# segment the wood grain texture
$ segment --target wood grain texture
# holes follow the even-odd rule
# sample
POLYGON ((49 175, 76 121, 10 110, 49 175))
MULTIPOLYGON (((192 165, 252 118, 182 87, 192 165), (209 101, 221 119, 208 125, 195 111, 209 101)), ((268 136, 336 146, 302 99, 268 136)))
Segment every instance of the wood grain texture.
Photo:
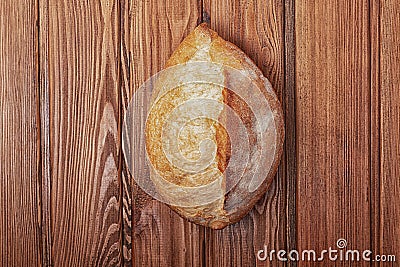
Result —
MULTIPOLYGON (((125 0, 122 5, 121 15, 122 37, 121 71, 122 75, 122 98, 123 110, 126 110, 130 100, 137 88, 152 75, 163 69, 166 61, 178 45, 189 32, 194 29, 200 17, 201 5, 195 0, 184 0, 163 2, 152 0, 148 1, 130 0, 125 0)), ((122 169, 123 173, 123 201, 124 205, 123 218, 124 232, 125 236, 123 247, 125 264, 137 266, 202 266, 202 246, 204 235, 204 231, 202 227, 189 223, 170 210, 166 205, 153 200, 136 185, 124 166, 122 169)))
POLYGON ((49 21, 48 12, 48 0, 39 0, 39 34, 38 38, 39 50, 39 89, 40 103, 38 103, 40 115, 40 148, 41 152, 40 157, 41 179, 40 197, 41 203, 41 240, 42 266, 52 266, 52 254, 51 247, 52 243, 51 222, 51 163, 50 124, 50 99, 49 76, 49 38, 48 25, 49 21))
POLYGON ((381 86, 380 91, 381 107, 380 111, 381 117, 381 167, 380 171, 381 175, 380 194, 380 242, 381 254, 390 255, 396 255, 396 263, 392 263, 391 266, 400 266, 399 260, 400 256, 400 209, 399 205, 400 201, 400 35, 400 5, 399 1, 391 0, 383 0, 380 5, 380 76, 381 86))
MULTIPOLYGON (((286 200, 286 245, 285 249, 289 251, 297 249, 297 221, 296 217, 297 203, 297 157, 298 153, 297 149, 296 134, 296 76, 295 37, 295 2, 291 0, 285 0, 284 3, 284 31, 285 41, 284 45, 285 51, 285 67, 284 71, 285 75, 285 85, 284 89, 281 93, 282 102, 285 118, 285 142, 284 153, 282 161, 282 165, 285 171, 281 178, 286 186, 285 196, 286 200)), ((288 262, 286 266, 297 266, 297 262, 288 262)))
POLYGON ((49 26, 49 72, 50 106, 49 115, 50 119, 51 169, 51 211, 52 233, 52 263, 56 266, 119 266, 121 256, 120 245, 120 199, 119 164, 120 139, 119 122, 120 115, 119 96, 119 51, 120 47, 119 28, 119 5, 117 1, 62 1, 50 0, 48 6, 49 26))
POLYGON ((40 172, 38 168, 39 151, 38 132, 39 125, 37 105, 39 101, 37 87, 38 83, 37 70, 38 65, 37 50, 37 30, 36 26, 37 14, 37 6, 35 1, 0 1, 0 139, 0 266, 41 266, 40 243, 39 178, 40 172))
MULTIPOLYGON (((270 249, 284 249, 295 244, 293 231, 287 232, 288 229, 294 229, 294 225, 288 227, 287 223, 293 223, 293 210, 289 210, 288 203, 294 203, 295 199, 293 178, 293 161, 286 161, 294 159, 295 146, 294 139, 295 135, 294 100, 294 88, 285 88, 285 80, 293 86, 294 76, 290 77, 290 72, 294 63, 288 58, 288 76, 286 80, 284 75, 285 71, 284 42, 288 42, 288 49, 293 48, 293 34, 288 33, 287 40, 284 36, 284 6, 285 2, 276 0, 262 1, 257 0, 247 1, 233 1, 229 0, 219 1, 205 0, 204 5, 203 19, 209 21, 212 29, 216 30, 222 38, 233 43, 243 50, 258 66, 271 82, 281 101, 287 118, 286 146, 285 151, 291 151, 292 154, 284 153, 278 173, 276 178, 265 195, 248 215, 238 223, 228 227, 221 231, 206 230, 206 266, 246 266, 265 265, 276 266, 285 265, 281 262, 259 262, 256 257, 258 250, 264 249, 264 244, 270 249), (292 191, 288 192, 289 186, 292 191)), ((288 2, 288 14, 291 14, 291 6, 288 2)))
MULTIPOLYGON (((296 102, 298 157, 297 223, 298 231, 298 250, 313 249, 320 251, 329 247, 336 248, 336 242, 340 237, 347 240, 347 248, 364 250, 370 248, 370 159, 371 155, 370 142, 370 123, 371 119, 370 104, 369 8, 367 1, 296 1, 296 102)), ((324 266, 335 266, 339 263, 325 261, 324 266)), ((303 261, 300 266, 313 265, 303 261)), ((350 266, 351 262, 342 265, 350 266)))
POLYGON ((310 266, 399 266, 400 248, 400 65, 400 3, 396 0, 335 0, 331 1, 283 0, 180 0, 176 1, 140 0, 36 0, 2 0, 0 7, 0 266, 310 266), (165 205, 151 198, 136 185, 125 165, 121 151, 121 134, 123 115, 136 88, 152 75, 160 71, 174 50, 187 34, 201 21, 205 21, 225 39, 237 45, 253 59, 272 83, 282 103, 286 127, 285 149, 277 178, 249 215, 236 224, 221 231, 210 230, 185 221, 165 205), (374 254, 397 255, 396 263, 282 262, 257 261, 256 253, 266 245, 268 250, 313 249, 317 251, 335 247, 338 238, 347 239, 347 249, 372 249, 374 254))
MULTIPOLYGON (((120 166, 120 172, 122 191, 121 195, 122 213, 121 221, 122 233, 121 252, 122 250, 121 266, 133 266, 132 259, 133 252, 132 245, 132 214, 135 203, 132 203, 133 189, 133 183, 122 152, 120 158, 121 165, 120 166)), ((120 11, 120 19, 121 53, 120 58, 121 74, 120 95, 121 105, 120 110, 121 112, 120 123, 123 123, 123 115, 129 103, 130 83, 130 53, 129 49, 130 45, 130 22, 131 16, 130 1, 124 0, 120 3, 121 10, 120 11)), ((123 125, 121 125, 122 130, 123 125)))
POLYGON ((371 250, 375 253, 380 253, 380 164, 380 95, 380 61, 379 57, 380 49, 380 0, 372 0, 370 3, 370 35, 371 73, 370 71, 371 79, 371 123, 370 127, 371 131, 371 156, 370 160, 371 164, 371 184, 370 197, 371 201, 370 209, 371 217, 370 215, 371 227, 371 250))

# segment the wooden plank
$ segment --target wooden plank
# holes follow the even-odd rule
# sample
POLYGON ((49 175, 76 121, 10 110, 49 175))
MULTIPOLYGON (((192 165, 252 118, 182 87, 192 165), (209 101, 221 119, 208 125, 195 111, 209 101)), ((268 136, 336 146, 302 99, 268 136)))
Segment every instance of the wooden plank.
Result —
POLYGON ((39 67, 39 80, 40 110, 40 133, 41 165, 39 166, 41 169, 41 240, 42 262, 42 266, 52 266, 51 240, 52 236, 51 231, 51 177, 51 156, 50 133, 50 99, 49 76, 49 65, 48 67, 49 58, 48 21, 49 23, 48 10, 48 0, 39 0, 39 67))
MULTIPOLYGON (((370 249, 370 174, 371 140, 370 123, 371 119, 370 108, 370 67, 369 44, 369 1, 311 1, 301 0, 296 2, 296 101, 298 157, 298 189, 297 194, 298 250, 312 249, 319 251, 330 247, 337 248, 336 243, 339 238, 344 238, 347 242, 347 249, 370 249)), ((333 266, 338 263, 328 262, 325 256, 326 264, 333 266)), ((308 266, 309 262, 301 262, 299 266, 308 266)))
POLYGON ((381 170, 381 178, 380 191, 381 195, 380 224, 380 240, 381 254, 392 255, 397 256, 397 262, 391 266, 399 266, 400 250, 400 208, 398 204, 400 200, 400 89, 400 5, 399 1, 393 0, 382 0, 380 6, 380 76, 381 86, 380 90, 381 104, 381 170))
MULTIPOLYGON (((122 212, 122 253, 121 266, 133 266, 132 261, 132 256, 133 252, 132 247, 132 186, 133 182, 126 165, 123 157, 123 153, 121 153, 120 160, 120 168, 122 192, 121 196, 122 212)), ((130 43, 130 12, 130 1, 122 0, 120 6, 121 7, 120 14, 121 57, 120 55, 121 77, 120 91, 121 97, 121 118, 120 122, 123 122, 124 111, 128 105, 129 98, 130 86, 130 55, 129 51, 130 43)))
MULTIPOLYGON (((122 200, 122 253, 121 266, 133 266, 132 258, 133 254, 132 233, 133 229, 132 220, 132 206, 136 203, 132 203, 133 187, 132 189, 133 182, 126 165, 123 157, 123 153, 121 153, 120 160, 121 164, 120 168, 122 192, 121 196, 122 200)), ((131 40, 130 39, 130 20, 131 18, 130 1, 122 0, 121 3, 120 19, 121 23, 120 27, 121 35, 121 81, 120 87, 121 95, 121 119, 129 103, 130 81, 130 65, 131 55, 129 49, 131 40)))
POLYGON ((120 49, 119 26, 119 1, 63 1, 49 0, 48 53, 50 103, 51 185, 52 258, 53 266, 116 266, 120 264, 121 253, 120 248, 120 198, 119 163, 120 139, 119 122, 120 118, 119 93, 119 53, 120 49))
POLYGON ((286 118, 286 147, 277 176, 266 194, 246 217, 238 223, 220 231, 206 230, 206 262, 208 266, 252 266, 259 265, 280 266, 285 264, 281 262, 264 262, 257 260, 257 252, 266 246, 270 249, 283 249, 295 246, 294 218, 295 210, 287 205, 295 205, 295 157, 295 130, 293 73, 294 63, 294 58, 290 57, 294 46, 292 27, 289 20, 285 27, 284 20, 285 13, 284 5, 287 4, 287 15, 291 15, 293 11, 291 3, 277 0, 261 1, 262 0, 240 1, 227 0, 221 1, 205 0, 204 5, 203 19, 210 21, 211 28, 215 30, 225 39, 233 43, 239 47, 254 60, 271 82, 282 102, 286 118), (287 62, 284 56, 285 50, 284 45, 287 41, 287 62), (286 63, 288 78, 284 77, 286 63), (285 28, 288 32, 288 36, 284 37, 285 28), (285 88, 285 81, 289 87, 285 88))
MULTIPOLYGON (((121 66, 122 80, 122 99, 123 107, 125 111, 133 94, 143 82, 162 69, 166 61, 181 41, 197 24, 200 14, 201 6, 197 0, 185 0, 161 2, 154 0, 145 1, 133 0, 125 0, 122 4, 121 16, 122 44, 121 66)), ((164 204, 150 198, 136 185, 124 166, 123 171, 123 199, 124 241, 123 248, 125 265, 144 266, 203 266, 203 253, 202 246, 204 234, 202 227, 189 223, 181 218, 164 204), (133 210, 128 209, 132 205, 133 210)))
POLYGON ((38 106, 39 100, 37 91, 38 85, 37 70, 38 66, 37 47, 38 34, 36 26, 37 14, 37 5, 35 1, 0 1, 0 153, 0 266, 41 266, 40 243, 39 179, 40 173, 39 167, 40 153, 38 106))
MULTIPOLYGON (((285 0, 284 12, 284 31, 285 41, 284 45, 285 49, 285 71, 285 85, 284 90, 280 93, 285 117, 285 136, 284 153, 282 163, 286 171, 279 177, 286 186, 285 196, 286 198, 286 236, 286 240, 287 244, 285 248, 288 252, 297 248, 297 220, 296 216, 297 194, 297 154, 296 131, 296 84, 295 77, 296 73, 295 54, 295 1, 291 0, 285 0)), ((297 262, 288 262, 287 266, 297 266, 297 262)))
POLYGON ((380 181, 381 155, 380 151, 381 147, 380 140, 381 133, 380 128, 381 128, 380 95, 380 20, 380 0, 372 0, 370 3, 370 36, 371 72, 371 124, 370 126, 371 132, 371 188, 370 192, 371 200, 370 210, 371 216, 371 249, 374 253, 379 254, 381 250, 380 247, 380 223, 381 219, 380 208, 380 181))

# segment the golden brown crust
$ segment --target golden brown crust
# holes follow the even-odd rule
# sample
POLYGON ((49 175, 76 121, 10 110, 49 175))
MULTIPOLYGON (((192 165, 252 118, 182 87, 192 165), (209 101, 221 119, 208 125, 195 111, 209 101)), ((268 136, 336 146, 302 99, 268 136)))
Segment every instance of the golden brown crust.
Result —
MULTIPOLYGON (((253 192, 248 192, 246 187, 240 183, 227 194, 210 204, 192 208, 187 208, 171 206, 177 213, 193 222, 210 227, 214 229, 221 229, 232 223, 236 222, 246 215, 269 186, 278 167, 283 148, 284 132, 283 114, 279 103, 269 82, 263 77, 262 73, 254 63, 238 48, 234 45, 224 40, 215 32, 210 29, 204 22, 185 38, 167 62, 166 67, 170 67, 179 64, 185 63, 189 61, 205 60, 229 66, 238 70, 246 71, 256 85, 263 90, 264 95, 274 113, 274 119, 277 137, 276 150, 271 169, 263 183, 253 192), (199 54, 198 51, 205 52, 199 54)), ((254 116, 251 111, 239 97, 227 89, 223 89, 222 94, 223 101, 239 114, 250 135, 250 139, 255 131, 253 122, 254 116)), ((226 132, 220 125, 215 125, 216 133, 217 151, 218 169, 223 173, 229 160, 230 154, 230 142, 226 132)), ((220 115, 220 120, 230 123, 224 111, 220 115)), ((226 88, 230 77, 226 77, 226 88)), ((255 138, 249 142, 256 142, 255 138)), ((225 183, 221 185, 225 188, 225 183)))
POLYGON ((218 34, 210 29, 209 28, 206 23, 202 23, 192 32, 184 39, 168 60, 165 67, 168 67, 176 65, 185 63, 191 59, 192 59, 194 54, 199 50, 210 45, 217 38, 219 38, 218 34))

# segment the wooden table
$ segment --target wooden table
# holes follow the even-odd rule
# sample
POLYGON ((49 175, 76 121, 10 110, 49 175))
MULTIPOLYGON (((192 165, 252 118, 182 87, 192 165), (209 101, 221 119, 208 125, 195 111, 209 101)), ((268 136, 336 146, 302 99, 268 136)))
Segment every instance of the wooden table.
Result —
MULTIPOLYGON (((396 254, 400 262, 400 2, 396 0, 297 0, 174 0, 167 1, 145 0, 95 0, 91 1, 65 0, 1 0, 0 9, 0 266, 217 266, 370 266, 378 263, 325 262, 318 264, 302 262, 259 261, 256 253, 266 245, 271 250, 311 249, 320 250, 336 247, 337 239, 344 238, 349 249, 370 249, 376 254, 396 254), (186 222, 164 205, 150 198, 134 184, 126 169, 121 151, 121 128, 124 111, 134 90, 151 75, 161 70, 172 52, 186 35, 201 21, 205 21, 224 38, 236 44, 252 58, 271 81, 282 103, 286 119, 286 137, 284 154, 276 179, 269 190, 247 217, 222 231, 214 231, 186 222)), ((397 262, 381 266, 400 266, 397 262)))

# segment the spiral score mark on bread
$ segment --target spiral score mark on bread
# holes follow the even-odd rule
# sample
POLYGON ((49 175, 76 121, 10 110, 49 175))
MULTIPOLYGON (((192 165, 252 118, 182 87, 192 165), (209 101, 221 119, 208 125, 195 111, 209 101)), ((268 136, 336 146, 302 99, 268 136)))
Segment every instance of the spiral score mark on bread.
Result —
POLYGON ((129 133, 131 127, 129 113, 125 119, 129 123, 123 132, 124 142, 124 153, 131 171, 141 187, 147 187, 149 183, 155 188, 146 191, 167 204, 181 216, 193 222, 216 229, 220 229, 239 220, 246 215, 266 190, 276 171, 282 151, 284 134, 283 117, 279 102, 271 86, 253 62, 237 47, 221 38, 205 24, 201 24, 183 40, 166 64, 166 68, 150 83, 152 91, 144 128, 146 152, 149 163, 149 171, 150 179, 138 181, 136 176, 144 176, 135 170, 133 154, 142 155, 132 151, 129 133))

